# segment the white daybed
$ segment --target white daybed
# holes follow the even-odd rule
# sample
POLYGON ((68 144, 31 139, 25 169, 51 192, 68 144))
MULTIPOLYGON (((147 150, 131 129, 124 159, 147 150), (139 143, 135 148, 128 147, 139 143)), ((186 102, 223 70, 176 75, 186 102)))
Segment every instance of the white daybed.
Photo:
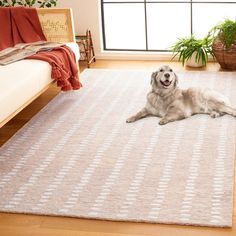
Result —
MULTIPOLYGON (((48 88, 53 81, 51 78, 51 67, 47 62, 38 60, 23 60, 4 66, 0 66, 0 128, 18 113, 41 94, 48 88)), ((71 9, 59 9, 53 8, 51 9, 38 9, 39 18, 45 35, 48 41, 53 41, 66 43, 74 52, 78 62, 79 56, 79 48, 75 41, 72 14, 71 9)))

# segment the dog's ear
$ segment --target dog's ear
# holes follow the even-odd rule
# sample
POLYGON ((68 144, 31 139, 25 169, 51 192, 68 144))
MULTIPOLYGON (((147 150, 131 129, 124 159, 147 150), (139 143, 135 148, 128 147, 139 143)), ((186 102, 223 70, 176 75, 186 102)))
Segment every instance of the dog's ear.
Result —
POLYGON ((179 80, 177 75, 175 74, 177 73, 174 73, 175 79, 174 86, 177 87, 179 80))
POLYGON ((150 84, 153 85, 155 82, 156 74, 157 76, 158 72, 153 72, 151 76, 151 80, 150 84))

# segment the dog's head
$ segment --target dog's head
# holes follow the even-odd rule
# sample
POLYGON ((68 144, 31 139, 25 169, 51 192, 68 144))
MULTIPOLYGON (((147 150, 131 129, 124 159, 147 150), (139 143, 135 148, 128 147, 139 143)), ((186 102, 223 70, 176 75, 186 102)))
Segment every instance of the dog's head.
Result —
POLYGON ((167 93, 172 90, 176 88, 178 83, 178 78, 177 76, 170 67, 165 65, 165 66, 160 67, 157 71, 152 73, 151 79, 151 83, 152 87, 155 92, 159 92, 161 90, 165 93, 167 93))

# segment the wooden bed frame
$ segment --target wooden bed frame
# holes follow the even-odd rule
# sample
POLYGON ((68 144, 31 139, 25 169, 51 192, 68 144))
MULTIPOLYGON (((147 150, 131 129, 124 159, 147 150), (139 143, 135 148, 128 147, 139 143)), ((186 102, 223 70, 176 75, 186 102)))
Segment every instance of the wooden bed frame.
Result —
MULTIPOLYGON (((73 20, 72 9, 66 8, 40 8, 38 9, 37 10, 38 14, 42 27, 44 33, 48 41, 53 42, 76 42, 75 40, 75 36, 73 20)), ((0 128, 4 125, 22 110, 43 93, 51 86, 49 85, 45 87, 25 103, 9 116, 7 118, 0 122, 0 128)), ((52 83, 54 82, 53 80, 52 83)))

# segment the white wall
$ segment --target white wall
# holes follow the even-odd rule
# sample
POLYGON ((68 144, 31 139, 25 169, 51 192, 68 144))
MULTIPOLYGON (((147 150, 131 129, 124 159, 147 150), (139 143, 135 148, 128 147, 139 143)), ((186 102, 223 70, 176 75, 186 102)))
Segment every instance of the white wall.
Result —
POLYGON ((100 26, 100 11, 99 13, 100 6, 99 8, 100 1, 98 0, 58 0, 57 8, 58 7, 68 7, 72 8, 73 12, 74 21, 75 29, 76 34, 85 34, 87 29, 90 29, 92 33, 93 41, 96 55, 97 53, 98 55, 101 51, 101 47, 100 26))

